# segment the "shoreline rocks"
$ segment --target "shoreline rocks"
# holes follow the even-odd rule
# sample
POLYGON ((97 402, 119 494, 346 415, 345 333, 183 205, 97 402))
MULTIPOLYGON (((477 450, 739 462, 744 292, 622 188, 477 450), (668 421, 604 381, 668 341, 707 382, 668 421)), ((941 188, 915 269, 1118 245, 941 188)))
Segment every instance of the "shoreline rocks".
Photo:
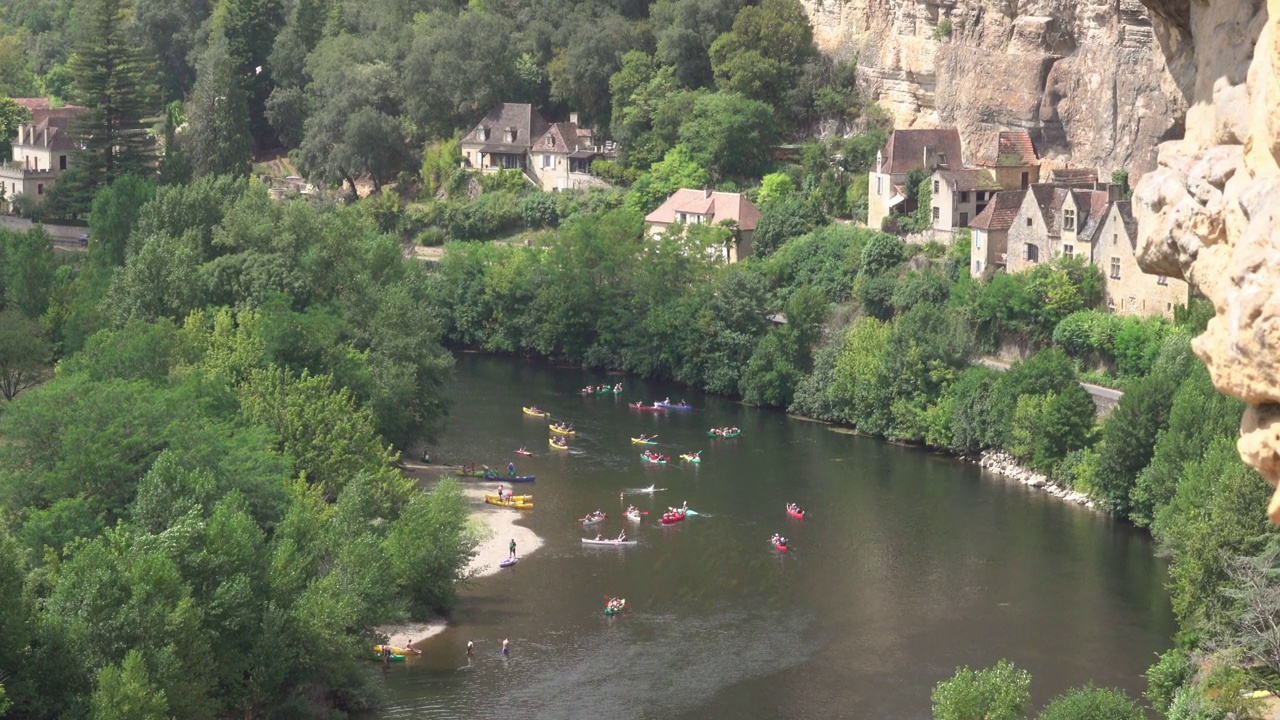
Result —
POLYGON ((1089 508, 1094 508, 1095 504, 1088 495, 1060 486, 1046 476, 1023 467, 1016 458, 1005 452, 999 451, 984 451, 976 460, 971 457, 966 459, 974 461, 983 469, 1014 480, 1024 485, 1042 490, 1063 500, 1089 508))

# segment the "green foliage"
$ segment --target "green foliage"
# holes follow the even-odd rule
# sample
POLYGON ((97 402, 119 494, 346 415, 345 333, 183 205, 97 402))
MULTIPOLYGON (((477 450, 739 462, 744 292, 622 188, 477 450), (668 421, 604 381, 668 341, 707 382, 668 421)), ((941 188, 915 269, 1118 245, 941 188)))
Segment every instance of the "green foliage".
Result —
POLYGON ((824 218, 804 201, 799 195, 784 195, 765 204, 752 239, 752 254, 759 257, 767 257, 792 239, 804 235, 823 223, 824 218))
POLYGON ((1122 691, 1114 689, 1096 688, 1090 685, 1082 688, 1074 688, 1051 701, 1037 716, 1037 720, 1143 720, 1145 716, 1141 709, 1122 691))
POLYGON ((934 32, 934 40, 945 41, 951 37, 953 30, 953 26, 952 21, 948 18, 944 18, 938 22, 934 32))
POLYGON ((794 183, 788 174, 776 172, 765 175, 761 180, 761 184, 757 200, 761 207, 767 208, 771 202, 788 198, 794 194, 796 190, 794 183))
POLYGON ((32 319, 40 318, 48 308, 55 277, 56 263, 51 240, 41 227, 37 226, 23 233, 0 231, 0 278, 3 282, 4 308, 15 310, 32 319))
POLYGON ((764 0, 760 5, 743 7, 735 18, 731 30, 719 36, 710 46, 709 53, 716 83, 722 91, 735 92, 763 102, 776 102, 799 80, 804 64, 817 55, 809 22, 798 0, 764 0))
POLYGON ((461 159, 460 142, 458 138, 453 138, 430 145, 424 150, 420 171, 423 183, 423 195, 428 198, 436 197, 446 186, 449 177, 458 166, 461 159))
POLYGON ((1128 170, 1121 168, 1113 171, 1111 175, 1111 183, 1120 186, 1121 196, 1124 200, 1129 200, 1132 196, 1132 190, 1129 183, 1130 178, 1128 170))
POLYGON ((650 170, 638 177, 626 197, 626 206, 642 214, 646 214, 653 211, 678 189, 685 188, 697 189, 706 186, 709 178, 706 169, 694 160, 688 149, 682 146, 677 146, 666 153, 662 160, 654 164, 650 170))
POLYGON ((990 668, 976 671, 966 667, 959 668, 953 678, 939 683, 932 692, 933 720, 1020 720, 1029 705, 1031 676, 1027 671, 1018 668, 1005 659, 990 668))
POLYGON ((1224 720, 1225 713, 1218 709, 1199 686, 1195 684, 1189 683, 1177 689, 1174 694, 1166 715, 1166 720, 1224 720))
POLYGON ((97 675, 96 688, 91 701, 91 720, 165 720, 170 717, 169 704, 164 691, 152 683, 141 652, 130 650, 120 666, 113 665, 102 668, 97 675))
POLYGON ((529 193, 519 202, 519 211, 526 227, 533 229, 538 229, 557 226, 560 220, 555 200, 549 194, 541 192, 529 193))
POLYGON ((1179 690, 1191 678, 1194 669, 1186 651, 1178 648, 1174 648, 1160 655, 1158 661, 1146 671, 1148 686, 1145 696, 1157 712, 1169 717, 1171 710, 1171 706, 1179 690))
POLYGON ((201 59, 194 89, 185 113, 189 123, 182 137, 183 146, 197 175, 222 175, 245 176, 249 173, 253 147, 249 123, 249 104, 225 37, 214 37, 201 59))
POLYGON ((156 194, 155 183, 132 176, 125 176, 115 180, 95 195, 89 219, 91 244, 89 252, 92 263, 104 268, 124 266, 126 259, 129 237, 138 219, 140 211, 156 194))
POLYGON ((444 227, 450 239, 467 240, 479 240, 493 237, 517 227, 523 220, 521 201, 514 193, 503 191, 482 194, 471 202, 447 205, 444 212, 444 227))
POLYGON ((0 95, 0 137, 4 138, 0 143, 0 152, 4 158, 12 158, 11 139, 17 137, 18 126, 30 122, 30 113, 26 108, 19 105, 10 97, 0 95))
POLYGON ((772 117, 773 109, 765 103, 734 92, 719 92, 698 95, 679 129, 679 142, 688 148, 692 160, 706 169, 712 178, 739 177, 755 177, 761 174, 768 163, 771 150, 778 140, 772 117))
POLYGON ((47 363, 51 360, 52 350, 43 329, 37 322, 14 310, 6 309, 0 313, 0 392, 6 400, 11 400, 19 393, 39 383, 44 377, 47 363))
POLYGON ((462 571, 473 556, 477 540, 469 529, 466 504, 457 482, 445 480, 429 495, 415 493, 391 527, 384 542, 397 585, 410 602, 410 612, 419 618, 450 608, 453 600, 452 592, 457 582, 463 579, 462 571))

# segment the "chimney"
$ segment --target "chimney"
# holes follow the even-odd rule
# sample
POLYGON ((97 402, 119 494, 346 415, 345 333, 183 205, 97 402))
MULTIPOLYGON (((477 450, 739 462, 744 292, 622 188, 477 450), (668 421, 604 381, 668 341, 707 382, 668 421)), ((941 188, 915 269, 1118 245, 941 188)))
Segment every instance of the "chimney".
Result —
POLYGON ((1109 203, 1115 203, 1121 201, 1121 185, 1113 183, 1107 186, 1108 200, 1109 203))
POLYGON ((713 191, 709 185, 704 187, 705 198, 711 198, 713 191))
POLYGON ((579 118, 580 116, 578 111, 571 111, 569 114, 569 121, 575 125, 579 125, 579 118))

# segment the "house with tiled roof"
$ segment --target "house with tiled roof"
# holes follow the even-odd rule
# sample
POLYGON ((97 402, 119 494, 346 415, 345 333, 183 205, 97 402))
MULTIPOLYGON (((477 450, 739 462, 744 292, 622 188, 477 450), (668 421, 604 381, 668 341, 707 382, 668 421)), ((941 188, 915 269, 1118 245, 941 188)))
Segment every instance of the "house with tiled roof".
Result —
POLYGON ((995 271, 1006 268, 1008 245, 1008 234, 1027 194, 1026 190, 1000 191, 969 224, 971 232, 971 277, 988 279, 995 271))
POLYGON ((15 102, 29 111, 31 115, 30 121, 19 126, 16 135, 11 141, 11 161, 0 165, 0 186, 3 190, 3 204, 6 210, 12 208, 13 199, 21 195, 42 202, 60 174, 74 164, 74 155, 78 147, 71 134, 71 125, 74 119, 84 111, 83 107, 72 106, 52 107, 47 98, 14 98, 15 102))
POLYGON ((1101 214, 1089 237, 1092 261, 1102 272, 1104 280, 1103 303, 1110 310, 1118 314, 1159 315, 1172 318, 1175 306, 1187 304, 1189 296, 1189 286, 1184 280, 1145 273, 1137 264, 1137 225, 1130 200, 1120 200, 1109 204, 1101 214))
POLYGON ((983 168, 937 169, 930 178, 931 183, 932 225, 935 236, 949 238, 956 230, 969 227, 972 220, 978 216, 1001 188, 992 172, 983 168))
POLYGON ((1040 182, 1040 162, 1029 133, 1025 130, 999 131, 997 139, 995 156, 982 159, 977 164, 992 172, 998 184, 1004 189, 1026 189, 1032 184, 1040 182))
POLYGON ((735 228, 734 238, 724 250, 723 259, 731 263, 744 259, 750 254, 752 236, 761 216, 760 212, 743 194, 713 191, 708 188, 704 190, 694 189, 681 189, 672 194, 664 203, 645 217, 647 232, 653 237, 695 224, 714 226, 727 221, 735 228))
POLYGON ((1088 229, 1098 222, 1098 215, 1104 212, 1110 194, 1118 195, 1119 188, 1088 189, 1044 183, 1031 185, 1008 232, 1009 254, 1006 267, 1009 272, 1018 272, 1029 269, 1037 263, 1062 255, 1081 255, 1087 259, 1091 258, 1088 229))
POLYGON ((891 212, 905 213, 914 211, 906 201, 907 191, 903 186, 909 174, 916 170, 924 170, 928 175, 939 169, 959 169, 963 168, 962 147, 958 131, 953 128, 939 129, 895 129, 885 147, 877 152, 877 158, 868 177, 868 226, 879 229, 891 212))
POLYGON ((520 170, 531 183, 548 192, 608 185, 604 181, 589 174, 591 161, 616 156, 613 143, 597 139, 593 130, 579 126, 577 113, 571 113, 569 122, 548 123, 533 105, 521 103, 501 103, 489 112, 460 142, 463 167, 493 174, 502 170, 520 170))

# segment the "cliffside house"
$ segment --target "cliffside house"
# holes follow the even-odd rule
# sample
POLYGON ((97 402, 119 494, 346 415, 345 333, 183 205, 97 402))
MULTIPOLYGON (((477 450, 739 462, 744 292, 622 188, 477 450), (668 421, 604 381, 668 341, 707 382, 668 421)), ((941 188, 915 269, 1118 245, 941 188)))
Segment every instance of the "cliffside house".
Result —
POLYGON ((532 184, 547 192, 594 187, 608 187, 606 182, 590 173, 590 163, 596 159, 617 157, 614 143, 598 138, 592 129, 579 126, 578 113, 571 113, 569 122, 548 123, 531 104, 501 103, 492 110, 460 142, 463 167, 477 169, 484 173, 495 173, 501 170, 520 170, 532 184))
POLYGON ((14 198, 22 194, 38 203, 43 202, 45 194, 52 188, 59 174, 74 165, 74 154, 77 148, 70 134, 71 121, 85 109, 75 106, 51 107, 47 98, 14 98, 16 102, 31 113, 31 122, 21 125, 11 142, 12 150, 11 160, 0 165, 0 185, 3 189, 3 206, 6 212, 12 209, 14 198))
POLYGON ((907 207, 905 182, 909 173, 923 169, 928 175, 939 169, 959 169, 963 167, 962 148, 958 131, 953 128, 941 129, 898 129, 893 131, 885 147, 878 152, 876 160, 868 178, 868 226, 877 229, 881 228, 886 217, 893 213, 908 213, 914 211, 915 207, 907 207))
POLYGON ((1077 255, 1100 268, 1104 276, 1103 303, 1116 313, 1172 316, 1174 306, 1187 303, 1188 287, 1184 281, 1144 274, 1138 267, 1136 257, 1136 224, 1133 218, 1131 201, 1121 199, 1121 188, 1116 185, 1096 183, 1090 188, 1043 183, 1033 185, 1025 192, 1007 231, 1007 272, 1022 272, 1040 262, 1064 255, 1077 255))
POLYGON ((1001 188, 997 182, 994 174, 987 169, 971 168, 952 170, 936 170, 931 177, 932 226, 935 238, 949 242, 956 230, 970 226, 972 220, 985 210, 991 200, 1001 188))
POLYGON ((673 229, 698 224, 715 226, 724 221, 731 221, 735 227, 734 239, 725 247, 723 258, 726 262, 733 263, 750 256, 751 238, 761 216, 760 211, 744 196, 738 193, 716 192, 708 188, 704 190, 690 189, 681 189, 672 194, 663 204, 645 217, 647 231, 651 238, 673 229))
POLYGON ((998 132, 995 157, 982 159, 977 165, 988 170, 993 174, 998 185, 1004 190, 1027 189, 1031 184, 1040 183, 1040 169, 1039 160, 1029 133, 1024 130, 998 132))
POLYGON ((1022 205, 1027 190, 1009 190, 997 193, 981 212, 969 224, 971 231, 971 277, 989 279, 996 271, 1007 267, 1008 234, 1022 205))

